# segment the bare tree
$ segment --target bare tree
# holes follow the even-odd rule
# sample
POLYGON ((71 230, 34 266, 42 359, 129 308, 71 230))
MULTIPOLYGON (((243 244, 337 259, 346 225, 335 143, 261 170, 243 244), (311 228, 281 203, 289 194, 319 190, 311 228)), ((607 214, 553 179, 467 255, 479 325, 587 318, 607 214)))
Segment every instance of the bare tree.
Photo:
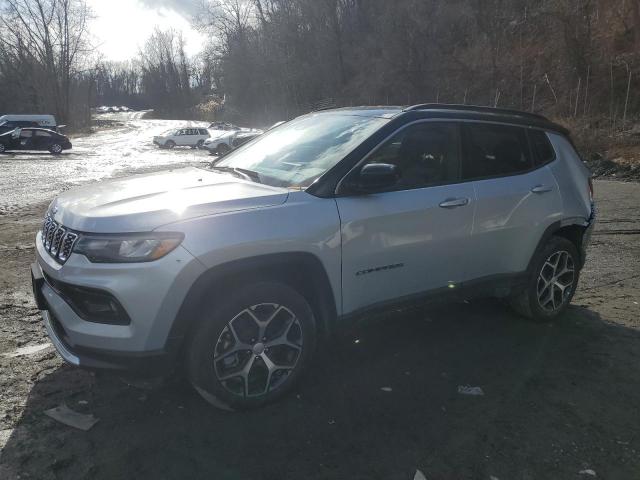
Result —
POLYGON ((0 23, 2 31, 0 38, 0 46, 2 53, 11 64, 2 66, 2 75, 20 75, 19 83, 29 90, 31 100, 21 98, 22 104, 19 108, 46 108, 54 111, 61 121, 66 122, 79 119, 70 118, 72 91, 75 83, 82 83, 84 79, 78 77, 90 48, 87 42, 87 22, 90 16, 89 10, 84 0, 1 0, 0 5, 2 12, 0 23), (23 65, 28 65, 26 73, 23 69, 23 65))

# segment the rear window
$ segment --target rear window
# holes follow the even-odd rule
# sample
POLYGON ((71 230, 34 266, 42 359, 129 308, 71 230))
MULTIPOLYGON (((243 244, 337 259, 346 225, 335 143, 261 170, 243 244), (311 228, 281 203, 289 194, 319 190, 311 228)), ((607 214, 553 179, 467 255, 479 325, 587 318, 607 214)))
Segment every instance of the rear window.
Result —
POLYGON ((531 143, 532 151, 534 158, 534 162, 536 166, 540 166, 555 160, 555 152, 547 136, 546 132, 539 130, 529 130, 529 138, 531 143))
POLYGON ((463 125, 463 142, 465 153, 463 160, 462 175, 464 180, 512 175, 527 171, 531 168, 532 164, 530 157, 526 134, 523 128, 513 126, 489 124, 476 124, 471 123, 463 125))

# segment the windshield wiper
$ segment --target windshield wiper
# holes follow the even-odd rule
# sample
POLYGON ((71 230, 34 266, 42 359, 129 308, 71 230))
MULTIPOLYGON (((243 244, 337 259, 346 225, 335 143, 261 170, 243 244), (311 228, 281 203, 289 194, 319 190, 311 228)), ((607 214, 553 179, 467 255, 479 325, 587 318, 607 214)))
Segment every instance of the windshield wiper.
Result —
POLYGON ((242 168, 238 168, 223 166, 219 166, 213 165, 208 168, 233 174, 241 178, 246 179, 258 183, 262 183, 258 173, 254 171, 242 168))

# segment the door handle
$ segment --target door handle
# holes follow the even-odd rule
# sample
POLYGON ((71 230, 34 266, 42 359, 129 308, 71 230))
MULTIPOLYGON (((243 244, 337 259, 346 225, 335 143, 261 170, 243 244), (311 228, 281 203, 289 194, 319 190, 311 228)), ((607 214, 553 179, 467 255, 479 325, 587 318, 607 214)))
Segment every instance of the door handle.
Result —
POLYGON ((439 206, 443 208, 454 208, 458 207, 465 206, 469 203, 469 198, 455 198, 451 199, 447 199, 440 203, 439 206))
POLYGON ((531 187, 531 192, 534 193, 544 193, 552 191, 552 187, 544 185, 538 185, 532 188, 531 187))

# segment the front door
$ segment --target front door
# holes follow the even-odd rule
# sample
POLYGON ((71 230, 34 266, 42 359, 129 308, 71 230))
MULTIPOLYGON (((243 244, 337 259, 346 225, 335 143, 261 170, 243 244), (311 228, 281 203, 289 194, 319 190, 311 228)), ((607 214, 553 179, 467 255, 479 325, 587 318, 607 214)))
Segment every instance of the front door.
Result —
POLYGON ((337 197, 337 204, 341 220, 343 295, 343 313, 347 314, 366 307, 420 295, 429 291, 442 288, 454 288, 465 279, 475 204, 473 183, 459 183, 460 157, 459 127, 455 123, 426 121, 407 126, 375 150, 363 163, 388 163, 396 165, 400 172, 400 180, 393 188, 374 193, 337 197))
POLYGON ((17 149, 24 150, 29 150, 34 149, 34 144, 33 146, 34 139, 33 135, 34 131, 29 129, 21 129, 17 141, 13 143, 15 144, 17 149))

